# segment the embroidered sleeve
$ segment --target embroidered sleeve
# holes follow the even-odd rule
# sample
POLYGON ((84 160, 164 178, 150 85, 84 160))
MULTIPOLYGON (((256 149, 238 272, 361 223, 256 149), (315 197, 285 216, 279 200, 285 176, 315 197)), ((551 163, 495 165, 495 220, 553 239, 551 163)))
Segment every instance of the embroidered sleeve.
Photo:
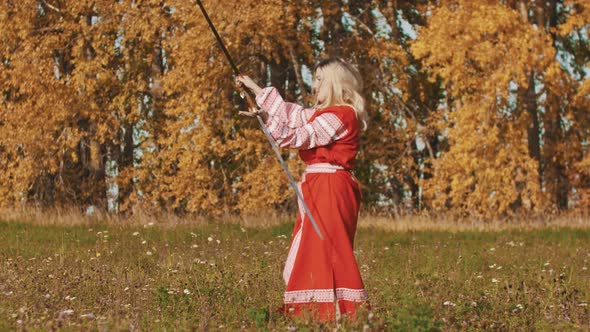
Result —
POLYGON ((316 117, 313 121, 298 128, 292 128, 286 124, 286 120, 284 117, 276 116, 270 118, 266 125, 271 135, 278 145, 285 148, 304 149, 309 149, 330 144, 345 136, 347 132, 346 128, 337 116, 332 113, 325 113, 316 117))
POLYGON ((285 102, 275 88, 266 88, 257 96, 256 100, 259 106, 269 115, 265 125, 266 125, 271 135, 278 145, 285 148, 306 149, 310 149, 315 147, 328 145, 341 138, 347 134, 347 129, 339 118, 333 113, 325 113, 318 116, 311 122, 307 123, 314 111, 313 109, 305 109, 301 106, 294 104, 285 102))
POLYGON ((279 146, 286 148, 305 149, 309 149, 330 144, 345 136, 347 132, 346 128, 337 116, 332 113, 325 113, 316 117, 313 121, 298 128, 293 128, 287 125, 287 120, 281 116, 274 116, 269 118, 266 125, 273 138, 279 146))
POLYGON ((269 118, 274 116, 278 113, 285 113, 286 118, 286 122, 289 127, 296 128, 300 127, 306 124, 315 111, 312 107, 307 109, 297 104, 285 102, 275 87, 266 87, 256 96, 256 102, 265 112, 269 114, 269 118))

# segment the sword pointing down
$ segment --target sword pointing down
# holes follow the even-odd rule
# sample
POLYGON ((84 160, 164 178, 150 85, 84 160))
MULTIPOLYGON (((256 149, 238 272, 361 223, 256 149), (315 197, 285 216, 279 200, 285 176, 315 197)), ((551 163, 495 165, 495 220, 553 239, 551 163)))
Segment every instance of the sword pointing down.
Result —
MULTIPOLYGON (((269 142, 289 180, 291 186, 295 192, 304 209, 306 215, 307 215, 319 237, 323 240, 323 236, 308 207, 289 170, 280 153, 275 141, 272 138, 262 119, 258 114, 256 116, 262 130, 266 136, 269 142)), ((235 63, 231 57, 216 29, 209 17, 203 5, 200 0, 196 0, 209 26, 216 38, 217 42, 230 64, 237 77, 240 73, 235 63)), ((246 98, 250 108, 257 108, 250 91, 246 91, 246 98)))

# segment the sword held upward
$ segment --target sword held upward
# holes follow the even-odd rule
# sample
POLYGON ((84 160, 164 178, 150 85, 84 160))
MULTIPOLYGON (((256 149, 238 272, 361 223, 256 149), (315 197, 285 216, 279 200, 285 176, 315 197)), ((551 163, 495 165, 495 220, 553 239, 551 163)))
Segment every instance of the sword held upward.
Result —
MULTIPOLYGON (((323 240, 323 236, 319 228, 293 178, 279 151, 275 141, 273 140, 264 123, 263 116, 256 104, 251 94, 255 92, 251 89, 243 89, 246 93, 246 99, 249 106, 249 112, 240 112, 240 114, 250 116, 256 116, 261 128, 269 142, 289 180, 290 185, 295 192, 299 200, 302 202, 305 213, 311 222, 319 238, 323 240)), ((246 82, 242 79, 246 78, 241 76, 239 70, 225 46, 215 27, 209 17, 203 5, 200 0, 196 0, 196 1, 202 12, 219 45, 228 61, 232 67, 235 75, 243 80, 237 80, 241 83, 237 84, 243 88, 242 84, 246 82)), ((256 84, 252 81, 253 85, 259 88, 256 84)))

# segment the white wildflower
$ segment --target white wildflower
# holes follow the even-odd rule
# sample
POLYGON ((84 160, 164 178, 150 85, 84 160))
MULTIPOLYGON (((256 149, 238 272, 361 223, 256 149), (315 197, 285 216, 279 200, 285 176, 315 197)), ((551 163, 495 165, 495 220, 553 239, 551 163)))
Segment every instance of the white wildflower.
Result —
POLYGON ((453 303, 454 302, 448 301, 446 301, 442 304, 445 306, 450 306, 454 307, 457 305, 453 303))
POLYGON ((94 314, 90 313, 86 314, 84 314, 80 315, 80 318, 85 319, 94 320, 96 318, 94 314))
POLYGON ((62 319, 66 317, 71 316, 74 312, 75 311, 71 309, 67 309, 65 310, 60 312, 59 314, 59 318, 62 319))

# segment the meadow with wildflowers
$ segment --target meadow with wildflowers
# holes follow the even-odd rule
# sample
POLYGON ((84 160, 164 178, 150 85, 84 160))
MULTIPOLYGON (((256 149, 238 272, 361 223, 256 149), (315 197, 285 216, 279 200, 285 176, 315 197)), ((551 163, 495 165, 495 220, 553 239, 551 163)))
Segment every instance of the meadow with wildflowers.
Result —
POLYGON ((590 228, 564 226, 556 227, 464 228, 411 227, 391 229, 364 219, 357 235, 355 252, 370 298, 373 311, 359 314, 356 320, 345 320, 337 324, 321 325, 309 319, 289 320, 277 313, 284 287, 280 273, 288 250, 292 223, 288 221, 262 227, 236 222, 203 221, 170 226, 157 221, 142 223, 104 222, 93 220, 67 225, 29 221, 0 221, 0 330, 80 330, 302 330, 334 329, 363 331, 528 330, 588 330, 590 325, 590 228))

